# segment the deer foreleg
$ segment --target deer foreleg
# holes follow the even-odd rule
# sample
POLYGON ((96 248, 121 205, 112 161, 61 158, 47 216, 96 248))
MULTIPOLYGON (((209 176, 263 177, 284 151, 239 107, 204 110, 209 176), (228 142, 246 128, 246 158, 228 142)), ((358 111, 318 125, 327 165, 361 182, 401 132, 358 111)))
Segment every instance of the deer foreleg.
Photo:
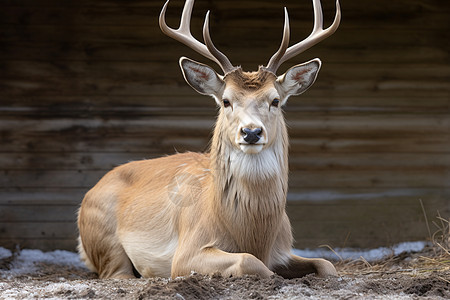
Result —
POLYGON ((172 270, 171 274, 172 278, 188 275, 193 271, 203 274, 211 274, 220 273, 223 277, 250 275, 258 275, 263 278, 267 278, 273 274, 262 261, 250 254, 246 253, 229 253, 212 247, 208 247, 201 250, 196 254, 186 257, 186 254, 177 253, 174 258, 172 265, 172 270))

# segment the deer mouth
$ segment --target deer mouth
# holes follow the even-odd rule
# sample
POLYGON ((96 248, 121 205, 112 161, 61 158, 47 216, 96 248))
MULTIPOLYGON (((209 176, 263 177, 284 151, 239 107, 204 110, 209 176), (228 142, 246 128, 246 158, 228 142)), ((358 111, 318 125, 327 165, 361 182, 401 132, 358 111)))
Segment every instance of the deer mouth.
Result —
POLYGON ((247 154, 256 154, 262 151, 265 145, 266 144, 260 143, 256 144, 244 143, 240 143, 239 145, 242 152, 246 153, 247 154))
POLYGON ((267 144, 263 143, 239 143, 240 146, 244 145, 247 146, 264 146, 267 144))

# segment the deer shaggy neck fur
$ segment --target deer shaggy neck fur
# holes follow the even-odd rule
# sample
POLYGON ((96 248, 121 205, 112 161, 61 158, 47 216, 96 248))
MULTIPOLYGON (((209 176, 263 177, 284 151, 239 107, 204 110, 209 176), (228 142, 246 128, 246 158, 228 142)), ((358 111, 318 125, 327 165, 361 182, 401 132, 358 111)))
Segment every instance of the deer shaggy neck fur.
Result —
POLYGON ((274 245, 275 239, 284 213, 287 190, 288 162, 288 137, 283 117, 279 122, 277 130, 280 137, 268 147, 256 154, 246 154, 232 144, 225 135, 222 120, 224 116, 220 113, 211 144, 210 157, 211 172, 215 193, 213 202, 222 224, 233 237, 236 249, 226 249, 235 252, 245 252, 253 254, 264 262, 269 262, 271 249, 274 245))

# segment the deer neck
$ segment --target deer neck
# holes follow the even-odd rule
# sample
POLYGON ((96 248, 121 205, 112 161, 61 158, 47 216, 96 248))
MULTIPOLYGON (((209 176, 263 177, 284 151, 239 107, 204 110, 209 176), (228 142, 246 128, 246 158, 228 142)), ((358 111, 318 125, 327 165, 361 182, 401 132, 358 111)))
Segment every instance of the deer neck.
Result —
MULTIPOLYGON (((285 210, 288 175, 288 140, 285 126, 281 126, 281 132, 278 139, 269 147, 257 154, 246 154, 232 145, 228 138, 224 136, 224 131, 217 124, 215 129, 210 152, 211 165, 210 169, 213 176, 213 205, 216 211, 217 221, 220 226, 222 233, 230 237, 230 241, 234 241, 234 246, 227 250, 235 252, 244 251, 252 254, 264 261, 268 260, 269 250, 273 245, 285 210)), ((224 249, 229 246, 231 245, 223 245, 224 249)), ((284 120, 280 121, 284 125, 284 120)))

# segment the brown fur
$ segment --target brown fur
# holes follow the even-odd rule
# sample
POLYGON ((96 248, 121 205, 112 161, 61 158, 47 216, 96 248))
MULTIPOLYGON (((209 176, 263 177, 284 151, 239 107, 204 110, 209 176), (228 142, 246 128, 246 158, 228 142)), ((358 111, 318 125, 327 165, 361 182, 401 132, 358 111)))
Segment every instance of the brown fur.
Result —
POLYGON ((247 72, 243 71, 240 67, 236 68, 235 70, 231 72, 226 74, 224 78, 225 81, 232 82, 238 88, 244 90, 255 90, 260 89, 268 83, 268 82, 272 82, 276 79, 276 75, 271 72, 264 70, 264 68, 260 66, 258 72, 247 72))

